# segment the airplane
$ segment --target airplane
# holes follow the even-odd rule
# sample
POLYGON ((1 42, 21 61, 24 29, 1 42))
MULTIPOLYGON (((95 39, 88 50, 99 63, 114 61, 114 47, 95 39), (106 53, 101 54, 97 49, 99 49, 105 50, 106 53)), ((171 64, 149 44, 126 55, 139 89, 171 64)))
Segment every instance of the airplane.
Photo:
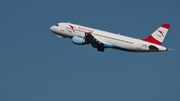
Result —
POLYGON ((146 38, 142 40, 139 39, 126 36, 105 31, 100 30, 71 23, 65 22, 61 22, 54 25, 50 27, 51 28, 49 29, 59 37, 62 38, 71 38, 72 42, 73 43, 77 45, 86 45, 90 44, 93 47, 97 49, 97 51, 102 52, 104 52, 105 48, 110 48, 124 51, 135 52, 162 52, 170 50, 162 45, 164 39, 167 33, 169 28, 170 28, 170 24, 166 23, 163 24, 156 30, 150 35, 146 38))

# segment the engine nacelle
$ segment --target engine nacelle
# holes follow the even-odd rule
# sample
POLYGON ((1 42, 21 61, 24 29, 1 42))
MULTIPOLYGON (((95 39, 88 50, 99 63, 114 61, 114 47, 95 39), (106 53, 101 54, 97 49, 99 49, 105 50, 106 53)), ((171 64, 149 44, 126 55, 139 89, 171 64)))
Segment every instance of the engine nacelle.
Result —
POLYGON ((75 36, 72 37, 72 42, 75 44, 80 45, 84 45, 85 43, 85 39, 81 37, 75 36))

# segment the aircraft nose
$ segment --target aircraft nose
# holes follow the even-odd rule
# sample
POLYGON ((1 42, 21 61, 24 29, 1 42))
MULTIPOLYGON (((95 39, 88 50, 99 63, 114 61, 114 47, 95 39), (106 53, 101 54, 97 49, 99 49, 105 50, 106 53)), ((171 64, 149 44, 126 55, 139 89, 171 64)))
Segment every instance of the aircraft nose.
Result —
POLYGON ((52 32, 54 30, 54 26, 51 26, 50 29, 52 32))

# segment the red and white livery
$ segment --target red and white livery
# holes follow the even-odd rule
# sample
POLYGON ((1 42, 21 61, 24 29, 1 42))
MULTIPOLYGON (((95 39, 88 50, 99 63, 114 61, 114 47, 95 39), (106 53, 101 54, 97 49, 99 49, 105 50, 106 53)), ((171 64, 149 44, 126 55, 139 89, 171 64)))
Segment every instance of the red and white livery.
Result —
POLYGON ((164 40, 169 28, 170 28, 170 24, 165 23, 156 30, 149 36, 143 40, 138 39, 109 32, 96 29, 83 26, 75 24, 62 22, 63 23, 58 23, 50 28, 50 29, 53 33, 57 34, 58 37, 65 38, 71 38, 71 39, 74 44, 81 45, 92 44, 90 45, 98 50, 98 51, 103 52, 105 48, 110 48, 127 51, 136 52, 161 52, 169 50, 166 47, 162 46, 162 44, 164 40))

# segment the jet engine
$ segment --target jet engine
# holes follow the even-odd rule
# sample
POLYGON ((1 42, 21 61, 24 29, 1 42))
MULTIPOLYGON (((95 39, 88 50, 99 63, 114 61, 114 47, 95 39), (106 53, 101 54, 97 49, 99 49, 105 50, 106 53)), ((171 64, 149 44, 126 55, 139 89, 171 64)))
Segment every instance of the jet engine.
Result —
POLYGON ((81 37, 75 36, 72 37, 72 42, 75 44, 80 45, 84 45, 85 43, 85 39, 81 37))

